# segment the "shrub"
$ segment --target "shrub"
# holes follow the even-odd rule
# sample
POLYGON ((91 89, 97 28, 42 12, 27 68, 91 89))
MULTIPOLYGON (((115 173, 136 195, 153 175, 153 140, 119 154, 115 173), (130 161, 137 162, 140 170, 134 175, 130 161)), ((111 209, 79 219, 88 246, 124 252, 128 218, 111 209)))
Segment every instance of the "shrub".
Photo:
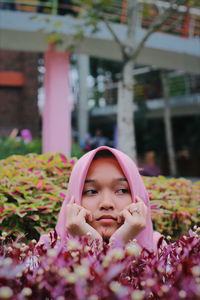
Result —
POLYGON ((42 246, 38 248, 38 252, 34 252, 35 241, 30 242, 28 245, 20 244, 19 241, 5 243, 5 235, 2 236, 2 243, 0 247, 0 299, 24 299, 41 300, 45 299, 58 300, 70 299, 86 300, 112 300, 116 299, 123 300, 172 300, 177 299, 197 300, 200 296, 200 239, 193 233, 189 236, 182 236, 179 240, 174 243, 170 243, 164 249, 160 249, 156 255, 145 250, 141 251, 136 243, 123 247, 109 248, 105 243, 102 248, 98 246, 97 242, 88 240, 87 237, 77 240, 69 240, 67 244, 63 247, 52 248, 57 236, 52 237, 52 247, 47 252, 42 246))
MULTIPOLYGON (((15 236, 19 233, 26 234, 29 240, 33 238, 38 239, 40 234, 52 229, 54 229, 59 211, 66 194, 68 180, 76 159, 67 158, 61 153, 48 153, 42 155, 30 154, 23 156, 17 156, 15 155, 0 161, 0 198, 1 202, 0 213, 0 228, 15 236)), ((150 196, 152 209, 152 216, 155 229, 166 235, 170 235, 175 239, 185 232, 192 226, 197 223, 199 215, 198 208, 200 189, 200 182, 193 183, 185 179, 168 179, 164 177, 152 178, 144 177, 145 184, 148 190, 150 196)))
MULTIPOLYGON (((42 148, 41 139, 37 138, 32 141, 33 142, 27 143, 21 138, 17 139, 9 138, 0 138, 0 159, 4 159, 12 155, 25 155, 29 153, 41 154, 41 153, 42 148)), ((83 149, 82 149, 78 143, 73 142, 71 146, 71 153, 72 157, 75 157, 80 158, 84 153, 83 149)))
POLYGON ((152 211, 152 216, 154 227, 157 231, 161 231, 165 235, 170 235, 175 238, 179 237, 183 234, 191 227, 199 222, 200 210, 199 211, 200 197, 200 181, 192 183, 191 181, 183 178, 172 178, 168 179, 162 176, 157 177, 143 177, 145 185, 149 193, 150 200, 152 211))
POLYGON ((41 153, 41 140, 39 139, 35 139, 31 142, 29 143, 25 143, 23 139, 16 140, 11 138, 0 138, 0 159, 3 159, 12 155, 24 155, 28 153, 37 153, 37 154, 41 153))
POLYGON ((67 185, 71 171, 76 159, 68 159, 62 154, 52 155, 51 152, 43 155, 29 154, 25 156, 12 156, 4 160, 0 161, 0 197, 1 201, 0 226, 9 233, 13 233, 17 232, 27 234, 27 239, 38 238, 39 234, 54 228, 59 211, 67 190, 67 185))

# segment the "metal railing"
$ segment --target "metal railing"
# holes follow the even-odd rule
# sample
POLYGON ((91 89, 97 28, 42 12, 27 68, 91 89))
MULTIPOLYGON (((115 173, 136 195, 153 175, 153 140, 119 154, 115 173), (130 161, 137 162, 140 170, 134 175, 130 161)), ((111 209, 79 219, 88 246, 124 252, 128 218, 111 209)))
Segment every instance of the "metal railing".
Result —
MULTIPOLYGON (((76 17, 82 9, 80 5, 74 1, 54 0, 43 1, 33 0, 0 0, 0 8, 3 9, 16 10, 26 12, 31 12, 62 15, 70 14, 76 17)), ((195 36, 200 36, 200 4, 196 4, 195 8, 191 8, 189 14, 184 14, 184 7, 173 17, 169 18, 168 23, 161 27, 160 31, 166 31, 166 32, 184 37, 195 36), (178 25, 171 29, 167 28, 169 24, 175 23, 178 18, 182 19, 181 20, 178 25)), ((105 13, 111 22, 126 24, 127 20, 128 0, 113 0, 113 4, 109 7, 105 8, 105 13)), ((148 28, 151 24, 158 14, 158 5, 166 6, 167 1, 151 1, 149 0, 148 3, 144 4, 141 10, 141 26, 144 28, 148 28)), ((142 0, 140 1, 142 5, 142 0)))
MULTIPOLYGON (((169 91, 169 96, 172 102, 176 105, 180 104, 181 105, 185 104, 195 105, 199 104, 200 86, 200 76, 187 73, 180 74, 175 72, 171 72, 168 76, 167 82, 169 91)), ((157 105, 156 103, 160 103, 160 99, 163 97, 162 92, 162 86, 158 76, 155 82, 149 82, 149 77, 156 77, 155 73, 149 73, 148 78, 146 73, 142 76, 144 78, 135 76, 136 82, 133 87, 134 89, 135 103, 139 103, 141 101, 145 101, 147 105, 150 101, 152 106, 157 105)), ((97 78, 93 87, 89 91, 89 99, 94 99, 93 107, 107 107, 111 106, 116 105, 117 101, 118 86, 117 82, 112 81, 111 79, 109 80, 104 79, 101 85, 103 84, 102 90, 98 90, 98 78, 97 78)))

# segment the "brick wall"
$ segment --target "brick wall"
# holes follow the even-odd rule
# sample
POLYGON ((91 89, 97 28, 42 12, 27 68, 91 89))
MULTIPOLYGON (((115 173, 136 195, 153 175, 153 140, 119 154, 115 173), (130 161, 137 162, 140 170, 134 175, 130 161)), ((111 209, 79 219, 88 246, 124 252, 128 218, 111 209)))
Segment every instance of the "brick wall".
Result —
POLYGON ((5 71, 9 72, 14 71, 23 73, 24 77, 24 82, 22 86, 17 86, 13 83, 8 86, 0 85, 0 136, 8 136, 13 128, 17 128, 20 130, 26 128, 31 130, 33 136, 37 136, 40 134, 39 130, 39 115, 37 103, 38 79, 38 72, 37 68, 38 54, 36 53, 25 52, 9 51, 0 51, 0 72, 5 71))

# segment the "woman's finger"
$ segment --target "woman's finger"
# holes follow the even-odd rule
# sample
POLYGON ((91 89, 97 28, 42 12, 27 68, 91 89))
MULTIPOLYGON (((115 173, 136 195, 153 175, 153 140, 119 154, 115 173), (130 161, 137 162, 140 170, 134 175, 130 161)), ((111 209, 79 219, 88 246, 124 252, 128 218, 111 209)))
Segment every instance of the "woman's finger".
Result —
POLYGON ((136 196, 136 203, 141 204, 142 204, 146 207, 147 207, 146 203, 138 196, 136 196))
POLYGON ((124 217, 122 213, 122 211, 117 217, 117 223, 119 223, 119 224, 123 222, 124 222, 124 217))
POLYGON ((89 222, 90 220, 90 223, 93 219, 92 213, 89 211, 83 208, 82 208, 79 213, 78 216, 78 217, 83 218, 87 218, 89 222))
POLYGON ((136 203, 144 203, 144 202, 140 197, 136 195, 135 200, 136 198, 136 203))
POLYGON ((75 197, 73 195, 68 203, 70 204, 74 204, 75 202, 75 197))
POLYGON ((129 216, 133 217, 132 216, 129 210, 129 209, 126 208, 122 210, 120 216, 121 219, 125 220, 128 215, 129 218, 129 216))

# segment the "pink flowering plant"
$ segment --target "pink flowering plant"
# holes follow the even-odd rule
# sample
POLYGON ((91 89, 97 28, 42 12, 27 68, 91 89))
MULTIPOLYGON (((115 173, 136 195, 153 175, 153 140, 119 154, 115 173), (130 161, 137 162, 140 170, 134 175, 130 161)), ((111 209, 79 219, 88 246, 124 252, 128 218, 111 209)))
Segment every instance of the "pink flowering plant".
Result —
POLYGON ((36 241, 33 240, 27 244, 23 244, 19 239, 15 241, 9 241, 5 232, 1 235, 0 258, 0 299, 8 299, 12 300, 23 299, 41 300, 46 299, 58 300, 71 299, 84 299, 95 300, 99 299, 142 300, 155 300, 159 299, 164 300, 184 299, 191 300, 196 300, 200 298, 200 240, 196 232, 190 230, 189 234, 181 237, 175 242, 168 242, 167 246, 163 248, 159 248, 158 254, 154 254, 144 249, 142 250, 135 241, 125 246, 121 246, 118 240, 113 248, 105 244, 99 245, 97 241, 91 241, 89 236, 79 239, 71 239, 63 245, 61 245, 56 233, 52 234, 50 238, 50 247, 48 250, 43 246, 35 247, 36 241))
MULTIPOLYGON (((76 158, 68 158, 62 153, 48 153, 43 155, 29 154, 24 156, 14 155, 0 161, 0 231, 4 230, 13 237, 20 233, 25 235, 28 240, 39 238, 39 235, 54 229, 59 211, 67 190, 67 186, 71 171, 76 161, 76 158)), ((169 179, 161 177, 144 177, 144 181, 150 196, 154 228, 165 235, 169 235, 174 239, 178 238, 198 222, 199 218, 200 182, 193 183, 185 179, 169 179)))
POLYGON ((67 184, 71 171, 76 159, 68 159, 61 153, 55 155, 48 153, 43 155, 29 154, 25 156, 20 156, 16 155, 0 161, 0 199, 1 203, 0 210, 0 230, 5 230, 9 233, 16 236, 20 233, 26 234, 28 239, 38 238, 40 234, 54 228, 60 208, 65 196, 67 188, 67 184))
POLYGON ((168 179, 163 176, 157 177, 143 177, 146 187, 149 193, 153 221, 155 230, 162 232, 165 235, 171 235, 174 239, 180 237, 180 235, 185 233, 188 229, 199 222, 200 212, 199 208, 200 202, 200 181, 192 183, 191 181, 184 178, 172 178, 168 179))
POLYGON ((114 299, 127 300, 169 300, 180 299, 195 300, 200 299, 200 247, 199 230, 197 226, 192 227, 198 222, 199 213, 198 208, 200 189, 200 182, 194 183, 184 179, 168 179, 164 177, 152 178, 143 177, 149 194, 152 208, 152 216, 155 229, 167 236, 168 243, 165 248, 160 245, 157 255, 141 248, 135 241, 125 246, 121 245, 120 241, 115 241, 115 245, 100 244, 96 240, 91 240, 89 235, 80 239, 71 239, 63 244, 54 230, 49 233, 50 246, 42 245, 36 246, 39 235, 55 228, 58 214, 66 193, 70 174, 76 160, 72 158, 67 158, 61 153, 54 154, 49 153, 42 155, 31 154, 24 156, 12 156, 0 162, 0 230, 2 234, 0 238, 0 299, 21 300, 29 299, 36 300, 62 300, 66 299, 95 300, 110 300, 114 299))

